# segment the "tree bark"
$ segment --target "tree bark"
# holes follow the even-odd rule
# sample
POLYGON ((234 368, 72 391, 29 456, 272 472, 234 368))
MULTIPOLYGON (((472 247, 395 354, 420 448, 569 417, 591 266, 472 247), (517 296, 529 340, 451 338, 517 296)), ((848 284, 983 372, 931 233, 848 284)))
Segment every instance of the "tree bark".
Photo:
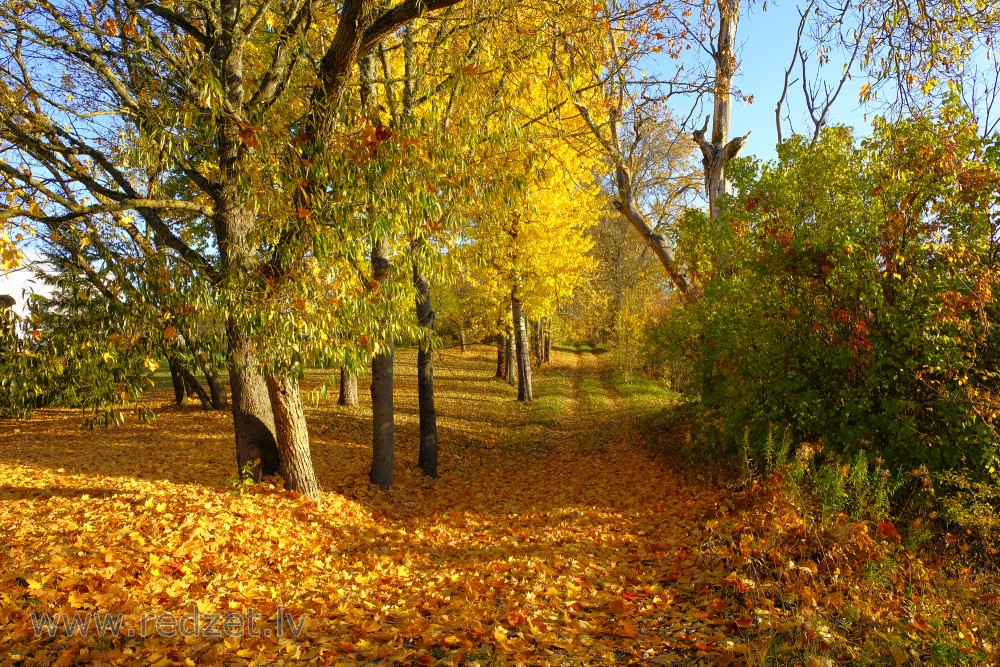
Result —
POLYGON ((188 392, 188 396, 197 396, 201 404, 203 410, 212 410, 212 403, 210 398, 196 378, 186 369, 182 369, 183 380, 188 392))
POLYGON ((516 290, 512 290, 511 303, 516 353, 518 385, 518 402, 531 402, 533 399, 531 383, 531 370, 529 342, 524 320, 522 303, 517 296, 516 290))
POLYGON ((372 359, 371 397, 373 410, 373 455, 369 480, 384 489, 390 488, 394 479, 394 416, 393 393, 393 351, 390 345, 372 359))
POLYGON ((348 373, 344 367, 341 366, 338 405, 348 407, 357 407, 359 403, 358 398, 358 389, 357 376, 353 374, 348 373))
POLYGON ((254 481, 259 481, 265 476, 279 473, 280 459, 276 443, 274 418, 265 379, 257 367, 257 361, 245 336, 236 330, 235 326, 228 326, 229 368, 233 416, 238 470, 242 477, 248 470, 254 481))
POLYGON ((170 357, 168 361, 175 398, 175 404, 180 407, 184 405, 187 401, 187 394, 182 367, 175 357, 170 357))
POLYGON ((497 361, 495 375, 494 377, 498 379, 503 379, 505 376, 505 366, 504 364, 505 360, 506 338, 501 336, 497 340, 497 361))
POLYGON ((742 149, 750 134, 729 140, 732 110, 731 91, 736 66, 735 47, 739 13, 739 3, 731 0, 718 0, 719 20, 717 40, 713 55, 716 66, 715 72, 713 116, 711 142, 706 137, 709 118, 705 119, 702 129, 693 132, 693 139, 702 151, 706 195, 709 201, 710 217, 714 222, 719 220, 720 212, 718 201, 721 196, 731 193, 731 186, 725 175, 726 166, 742 149))
MULTIPOLYGON (((393 392, 393 341, 385 341, 385 345, 381 351, 373 357, 371 365, 372 369, 371 392, 373 412, 373 456, 370 474, 370 480, 384 489, 390 488, 394 479, 394 415, 393 392)), ((388 241, 384 239, 376 239, 372 245, 371 261, 374 281, 381 282, 389 278, 390 266, 388 257, 389 247, 388 241)))
POLYGON ((543 359, 545 363, 549 363, 551 354, 551 330, 552 322, 550 317, 546 322, 545 330, 543 359))
POLYGON ((433 349, 431 343, 431 333, 435 314, 432 310, 428 282, 414 266, 414 285, 416 289, 416 311, 418 324, 425 330, 423 338, 419 346, 417 364, 420 442, 418 464, 425 475, 434 478, 438 477, 438 451, 439 447, 433 385, 433 349))
POLYGON ((274 416, 277 448, 280 455, 280 473, 284 480, 286 488, 304 495, 314 502, 320 503, 319 489, 312 461, 307 426, 297 378, 291 375, 268 375, 266 381, 271 408, 274 416))
POLYGON ((209 388, 211 409, 223 410, 228 408, 228 400, 224 384, 219 376, 218 372, 210 357, 201 346, 194 334, 189 331, 184 334, 185 342, 202 372, 209 388))
POLYGON ((505 341, 505 378, 507 383, 512 386, 516 384, 516 353, 513 329, 507 333, 505 341))
POLYGON ((202 370, 205 377, 209 390, 212 409, 217 410, 224 410, 228 408, 228 399, 225 386, 221 378, 213 366, 207 369, 203 365, 202 370))

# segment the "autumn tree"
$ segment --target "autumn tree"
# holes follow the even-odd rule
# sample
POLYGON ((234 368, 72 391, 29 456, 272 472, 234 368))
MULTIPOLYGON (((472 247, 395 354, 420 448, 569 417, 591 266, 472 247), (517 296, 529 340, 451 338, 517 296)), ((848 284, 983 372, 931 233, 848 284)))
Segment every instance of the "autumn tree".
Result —
POLYGON ((269 371, 257 361, 272 341, 260 335, 247 304, 276 303, 268 286, 290 281, 308 250, 306 218, 321 175, 309 168, 335 135, 345 88, 358 58, 404 22, 454 1, 406 2, 380 11, 372 1, 347 1, 337 17, 310 1, 252 6, 226 2, 212 9, 200 5, 102 4, 76 14, 46 3, 29 7, 11 2, 2 4, 4 62, 0 124, 8 202, 0 215, 5 225, 83 220, 120 212, 138 215, 135 233, 156 235, 161 245, 214 282, 219 289, 220 311, 227 319, 227 341, 238 467, 251 467, 255 476, 280 470, 290 488, 318 498, 296 378, 303 360, 273 353, 269 371), (183 176, 188 185, 187 193, 166 194, 128 177, 131 168, 142 164, 144 150, 128 151, 130 134, 155 147, 163 171, 183 176), (198 252, 185 238, 185 230, 206 220, 217 255, 198 252), (278 228, 260 213, 274 210, 284 207, 278 228), (85 196, 82 202, 62 195, 62 183, 85 196), (64 71, 37 67, 43 61, 58 63, 64 71), (286 195, 266 201, 276 186, 286 195))

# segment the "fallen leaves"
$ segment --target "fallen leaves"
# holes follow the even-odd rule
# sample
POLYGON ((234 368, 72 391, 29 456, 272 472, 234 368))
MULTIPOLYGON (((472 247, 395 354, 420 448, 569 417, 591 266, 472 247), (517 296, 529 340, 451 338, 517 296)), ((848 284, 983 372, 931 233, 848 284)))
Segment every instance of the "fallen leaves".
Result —
MULTIPOLYGON (((441 356, 436 377, 443 453, 441 478, 431 483, 415 471, 417 426, 413 353, 401 350, 397 358, 397 487, 383 494, 367 483, 370 413, 321 404, 310 413, 313 453, 325 498, 321 510, 271 483, 237 493, 224 480, 233 473, 228 416, 163 405, 157 422, 94 434, 82 433, 78 413, 48 410, 0 435, 0 652, 26 664, 480 664, 753 664, 768 652, 802 664, 827 654, 850 656, 856 629, 940 639, 940 629, 927 624, 931 604, 946 604, 929 589, 918 563, 882 531, 842 520, 837 540, 813 533, 795 507, 769 484, 731 492, 694 482, 634 447, 640 436, 625 417, 632 403, 602 379, 598 357, 561 354, 541 376, 537 406, 517 406, 507 386, 493 380, 490 347, 484 353, 441 356), (259 613, 262 627, 275 629, 280 609, 307 616, 303 636, 165 637, 33 637, 31 613, 121 613, 123 628, 138 629, 144 614, 187 614, 196 606, 200 613, 259 613), (872 564, 890 556, 898 563, 887 588, 872 592, 872 564), (598 388, 602 399, 585 410, 579 389, 584 379, 598 388), (615 433, 594 448, 593 433, 615 433)), ((980 642, 963 620, 965 647, 980 642)))

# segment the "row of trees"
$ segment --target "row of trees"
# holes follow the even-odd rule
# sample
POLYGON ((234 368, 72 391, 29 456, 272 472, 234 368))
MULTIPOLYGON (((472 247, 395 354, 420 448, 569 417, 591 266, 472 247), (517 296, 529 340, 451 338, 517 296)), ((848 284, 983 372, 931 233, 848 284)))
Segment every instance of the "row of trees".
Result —
POLYGON ((547 111, 546 101, 532 96, 531 83, 548 66, 535 34, 519 34, 508 13, 448 8, 453 2, 405 3, 389 8, 369 2, 346 3, 339 13, 318 2, 203 5, 111 2, 79 11, 61 6, 4 3, 0 9, 6 58, 1 85, 5 236, 42 254, 56 296, 35 308, 7 359, 20 386, 7 388, 4 407, 17 412, 45 399, 98 408, 95 424, 120 419, 125 404, 136 404, 161 358, 167 358, 179 400, 193 392, 208 407, 220 409, 228 403, 219 372, 228 369, 238 467, 255 478, 279 472, 289 488, 319 498, 298 382, 304 367, 313 364, 341 366, 342 402, 356 401, 356 373, 369 364, 374 412, 372 482, 391 486, 394 466, 392 382, 393 346, 404 339, 419 342, 421 441, 419 466, 430 476, 438 474, 433 399, 433 286, 464 280, 486 301, 498 335, 512 329, 522 363, 520 397, 531 400, 524 309, 547 318, 586 262, 583 230, 604 208, 592 159, 567 146, 556 130, 524 119, 547 111))
MULTIPOLYGON (((394 464, 393 345, 406 340, 419 343, 420 467, 431 477, 438 472, 433 400, 434 298, 444 299, 464 334, 512 342, 520 400, 532 400, 527 312, 538 323, 573 308, 573 293, 594 286, 593 225, 615 210, 665 271, 670 287, 693 305, 706 293, 695 256, 680 256, 669 231, 697 190, 704 190, 712 223, 724 228, 729 166, 747 139, 731 137, 740 3, 733 0, 480 6, 453 0, 406 0, 392 7, 373 0, 346 0, 339 8, 313 0, 202 3, 105 0, 83 7, 0 1, 0 174, 5 202, 0 210, 0 257, 6 270, 23 260, 25 247, 43 254, 57 297, 30 316, 8 361, 26 381, 8 390, 8 410, 28 407, 48 385, 70 390, 69 400, 102 409, 98 422, 119 418, 121 404, 135 403, 162 355, 169 361, 178 397, 193 392, 210 408, 226 406, 220 374, 228 371, 238 467, 255 478, 278 472, 290 488, 319 499, 298 379, 307 365, 340 366, 342 402, 351 403, 357 372, 369 365, 374 418, 372 482, 391 486, 394 464), (682 95, 694 103, 686 123, 672 116, 682 95), (643 71, 661 53, 677 65, 643 71), (712 101, 704 125, 693 121, 703 100, 712 101), (692 168, 692 150, 701 151, 701 169, 692 168)), ((916 86, 931 98, 944 83, 939 77, 997 25, 997 9, 985 0, 911 5, 904 0, 849 0, 814 12, 827 47, 852 29, 862 61, 877 82, 895 81, 900 101, 916 86), (901 54, 891 47, 903 36, 917 46, 901 54)), ((656 301, 663 281, 648 278, 648 262, 641 256, 619 280, 616 313, 632 312, 656 301)), ((807 106, 818 104, 807 86, 807 106)))

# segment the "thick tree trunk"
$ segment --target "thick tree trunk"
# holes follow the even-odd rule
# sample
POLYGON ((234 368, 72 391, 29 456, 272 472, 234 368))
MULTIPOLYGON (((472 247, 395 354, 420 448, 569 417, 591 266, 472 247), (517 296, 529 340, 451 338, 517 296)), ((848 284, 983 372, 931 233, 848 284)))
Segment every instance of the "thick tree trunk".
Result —
POLYGON ((438 477, 438 438, 433 383, 433 350, 431 344, 431 333, 435 315, 431 307, 429 287, 425 279, 414 266, 414 285, 416 289, 416 312, 418 324, 425 329, 424 337, 419 346, 417 364, 420 439, 418 465, 426 476, 438 477))
POLYGON ((184 378, 183 369, 180 363, 174 357, 170 357, 168 361, 175 398, 175 404, 182 407, 187 401, 187 393, 184 378))
POLYGON ((320 503, 319 489, 311 456, 308 432, 299 387, 298 379, 291 375, 275 376, 270 374, 266 379, 270 403, 274 415, 277 448, 280 455, 280 473, 284 480, 286 488, 304 495, 315 502, 320 503))
POLYGON ((507 333, 505 341, 505 376, 506 382, 512 386, 516 384, 516 354, 513 330, 507 333))
POLYGON ((358 398, 358 389, 357 376, 353 374, 348 373, 344 367, 341 366, 338 405, 348 407, 357 407, 359 403, 358 398))
POLYGON ((233 326, 229 326, 228 336, 230 379, 238 471, 243 476, 248 471, 255 481, 279 472, 280 459, 276 443, 274 418, 265 380, 257 366, 257 362, 249 343, 233 326))
MULTIPOLYGON (((394 415, 393 392, 393 341, 386 341, 385 346, 372 360, 371 394, 373 411, 373 455, 370 473, 370 480, 384 489, 390 488, 394 478, 394 415)), ((388 256, 389 249, 387 239, 378 239, 373 242, 371 258, 374 280, 381 282, 389 277, 390 266, 388 256)))
POLYGON ((371 397, 373 410, 373 455, 369 480, 384 489, 390 488, 394 479, 394 416, 393 393, 393 351, 391 345, 374 357, 372 363, 371 397))
POLYGON ((464 353, 467 347, 466 340, 465 332, 464 328, 460 327, 459 329, 459 333, 460 351, 464 353))
POLYGON ((518 384, 518 401, 529 402, 533 400, 531 381, 531 371, 529 341, 524 319, 522 303, 516 295, 516 291, 512 291, 511 302, 516 353, 518 384))

